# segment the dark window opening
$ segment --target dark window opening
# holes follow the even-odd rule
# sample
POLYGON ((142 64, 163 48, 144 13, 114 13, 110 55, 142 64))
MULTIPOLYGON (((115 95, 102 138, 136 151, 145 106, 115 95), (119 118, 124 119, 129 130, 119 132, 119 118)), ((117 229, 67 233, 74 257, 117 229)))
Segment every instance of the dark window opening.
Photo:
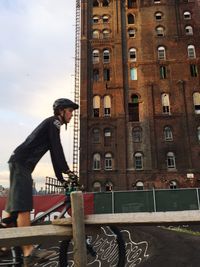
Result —
POLYGON ((128 104, 129 116, 129 120, 130 122, 139 121, 139 106, 138 97, 139 96, 135 95, 133 96, 132 97, 132 102, 128 104))
POLYGON ((110 70, 108 69, 104 69, 103 72, 104 81, 110 81, 110 70))
POLYGON ((128 8, 133 8, 137 6, 136 1, 137 0, 128 0, 128 8))
POLYGON ((99 108, 95 108, 94 107, 93 112, 94 117, 99 117, 99 108))
POLYGON ((128 24, 134 24, 135 23, 135 19, 134 15, 130 14, 128 14, 128 24))
POLYGON ((167 77, 167 70, 166 66, 160 66, 160 79, 166 79, 167 77))
POLYGON ((99 82, 99 69, 94 69, 93 72, 93 81, 97 82, 98 80, 99 82))
POLYGON ((198 76, 198 72, 197 65, 191 64, 190 67, 190 72, 192 77, 197 77, 198 76))
POLYGON ((107 0, 103 0, 103 1, 102 5, 105 6, 109 6, 109 1, 107 0))
POLYGON ((93 0, 93 7, 98 7, 99 6, 99 2, 97 0, 93 0))

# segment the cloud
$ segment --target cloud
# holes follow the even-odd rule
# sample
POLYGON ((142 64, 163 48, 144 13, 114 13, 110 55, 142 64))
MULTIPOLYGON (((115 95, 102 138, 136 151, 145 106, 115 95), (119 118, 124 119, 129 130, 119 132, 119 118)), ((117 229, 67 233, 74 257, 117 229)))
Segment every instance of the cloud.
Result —
MULTIPOLYGON (((73 99, 74 71, 75 9, 75 1, 57 0, 0 0, 0 19, 1 31, 0 54, 0 89, 1 95, 0 120, 1 126, 0 137, 1 141, 0 166, 0 184, 5 181, 4 175, 7 175, 7 161, 13 149, 23 141, 27 136, 44 118, 52 115, 52 105, 55 99, 61 97, 67 97, 73 99)), ((41 168, 41 174, 38 167, 37 177, 41 177, 49 170, 42 165, 41 168)), ((68 140, 64 139, 64 147, 71 147, 72 139, 71 133, 68 140)), ((45 158, 40 161, 47 165, 51 165, 50 160, 45 158)), ((72 161, 72 153, 68 160, 72 161)))

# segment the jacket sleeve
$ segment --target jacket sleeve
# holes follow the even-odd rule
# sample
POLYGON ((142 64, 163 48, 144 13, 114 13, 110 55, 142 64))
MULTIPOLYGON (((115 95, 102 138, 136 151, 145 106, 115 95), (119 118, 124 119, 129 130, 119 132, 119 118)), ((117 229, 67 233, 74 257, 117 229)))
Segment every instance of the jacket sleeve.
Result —
POLYGON ((61 125, 59 121, 59 120, 56 119, 51 122, 49 129, 50 150, 51 159, 55 174, 58 180, 62 180, 63 178, 63 177, 62 173, 66 173, 69 169, 68 165, 66 161, 62 146, 60 138, 60 129, 61 125))

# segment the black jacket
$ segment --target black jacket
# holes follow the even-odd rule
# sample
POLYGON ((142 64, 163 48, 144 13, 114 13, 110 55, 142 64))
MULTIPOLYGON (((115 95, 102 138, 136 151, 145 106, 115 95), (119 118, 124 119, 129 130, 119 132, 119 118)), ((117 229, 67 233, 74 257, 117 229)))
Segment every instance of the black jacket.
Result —
POLYGON ((65 158, 63 150, 60 139, 60 130, 61 124, 58 118, 53 116, 44 120, 27 138, 22 144, 15 149, 8 162, 17 162, 29 170, 33 171, 36 165, 43 155, 49 150, 51 155, 51 158, 56 177, 60 180, 64 179, 62 173, 66 173, 69 168, 65 158))

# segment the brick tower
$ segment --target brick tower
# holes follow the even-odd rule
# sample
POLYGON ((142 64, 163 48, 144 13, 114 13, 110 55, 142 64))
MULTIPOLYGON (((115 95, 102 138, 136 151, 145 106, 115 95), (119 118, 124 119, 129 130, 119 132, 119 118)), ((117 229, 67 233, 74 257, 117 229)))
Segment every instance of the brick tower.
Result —
POLYGON ((199 77, 200 53, 200 1, 195 0, 81 0, 81 51, 80 116, 80 177, 87 190, 94 191, 160 188, 193 187, 200 185, 200 81, 199 77))

